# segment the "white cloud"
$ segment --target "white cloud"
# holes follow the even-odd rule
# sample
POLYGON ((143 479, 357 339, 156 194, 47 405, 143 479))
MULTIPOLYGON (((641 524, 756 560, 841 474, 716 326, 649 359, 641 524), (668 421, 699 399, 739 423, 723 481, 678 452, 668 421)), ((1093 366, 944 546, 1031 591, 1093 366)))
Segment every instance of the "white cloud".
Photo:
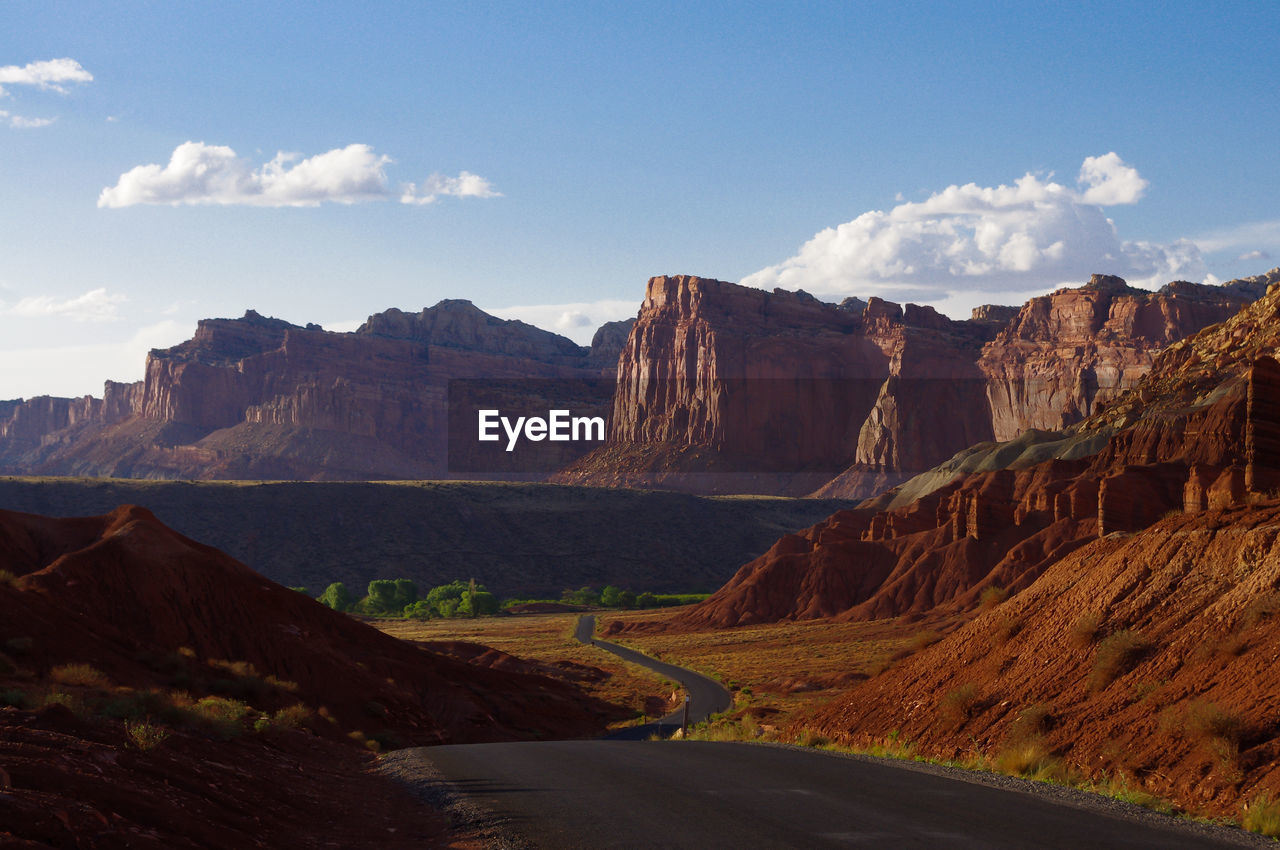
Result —
POLYGON ((29 129, 46 127, 54 123, 55 119, 35 118, 30 118, 22 116, 14 115, 4 110, 0 110, 0 122, 6 123, 11 127, 19 129, 29 129))
POLYGON ((1255 249, 1244 253, 1237 257, 1237 261, 1241 261, 1270 260, 1272 255, 1267 252, 1262 250, 1255 249))
POLYGON ((920 202, 901 203, 887 211, 875 210, 817 234, 792 258, 747 276, 741 283, 764 288, 804 289, 819 295, 878 295, 896 300, 956 303, 957 294, 980 290, 988 294, 1034 291, 1085 280, 1095 272, 1121 275, 1137 286, 1157 286, 1170 279, 1203 276, 1204 268, 1198 247, 1188 240, 1165 244, 1122 240, 1101 206, 1136 203, 1148 183, 1114 152, 1084 160, 1075 189, 1029 173, 1009 185, 982 187, 975 184, 952 185, 920 202))
POLYGON ((128 299, 123 294, 109 294, 105 288, 98 288, 73 298, 61 299, 51 296, 30 296, 22 298, 11 307, 0 306, 0 310, 9 315, 27 318, 62 317, 82 322, 96 322, 113 321, 117 319, 117 306, 128 299))
MULTIPOLYGON (((243 205, 269 207, 316 206, 326 202, 347 204, 388 200, 395 197, 384 168, 394 161, 388 156, 375 154, 371 146, 357 143, 303 159, 299 154, 282 152, 257 169, 227 146, 208 145, 202 142, 186 142, 175 149, 167 165, 151 164, 138 166, 121 175, 116 185, 102 190, 97 204, 102 208, 118 208, 143 204, 160 205, 243 205)), ((399 191, 403 202, 428 203, 441 195, 497 197, 487 180, 464 171, 458 178, 432 177, 418 190, 411 185, 399 191)))
POLYGON ((1124 163, 1116 153, 1111 152, 1102 156, 1085 158, 1077 182, 1088 187, 1079 200, 1084 203, 1104 206, 1134 204, 1141 198, 1149 183, 1139 175, 1136 169, 1124 163))
POLYGON ((443 196, 490 198, 501 197, 501 193, 495 191, 489 181, 484 178, 463 170, 457 177, 450 177, 437 174, 430 175, 419 187, 409 182, 402 190, 401 201, 408 204, 429 204, 443 196))
POLYGON ((592 302, 578 302, 558 304, 514 306, 494 309, 482 307, 489 314, 506 319, 517 319, 547 330, 564 335, 581 345, 588 345, 596 330, 606 322, 635 318, 640 305, 638 300, 609 299, 592 302))
POLYGON ((69 58, 56 59, 33 62, 21 67, 13 65, 0 67, 0 95, 6 94, 3 85, 30 85, 59 92, 67 91, 60 83, 81 82, 88 82, 94 79, 91 73, 82 67, 79 62, 69 58))

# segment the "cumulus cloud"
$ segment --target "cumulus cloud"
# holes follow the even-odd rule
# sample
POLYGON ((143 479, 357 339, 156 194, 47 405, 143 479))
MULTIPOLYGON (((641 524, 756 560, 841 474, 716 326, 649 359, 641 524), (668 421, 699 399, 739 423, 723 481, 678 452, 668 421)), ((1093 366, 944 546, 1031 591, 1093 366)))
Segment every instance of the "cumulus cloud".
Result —
POLYGON ((27 318, 52 317, 61 317, 83 322, 102 322, 117 320, 117 306, 127 300, 125 295, 108 293, 105 288, 98 288, 72 298, 63 299, 52 296, 30 296, 22 298, 10 307, 0 306, 0 310, 9 315, 27 318))
POLYGON ((175 149, 167 165, 151 164, 138 166, 121 175, 115 186, 103 189, 97 202, 100 208, 117 208, 138 205, 243 205, 268 207, 315 206, 328 202, 345 204, 389 200, 398 194, 403 202, 428 203, 443 195, 479 197, 497 197, 487 180, 464 171, 456 178, 433 176, 419 188, 409 185, 395 192, 384 169, 394 161, 388 156, 375 154, 370 145, 354 144, 306 158, 298 154, 282 152, 257 169, 230 147, 188 141, 175 149))
POLYGON ((88 82, 94 79, 91 73, 82 67, 79 62, 69 58, 60 58, 29 63, 24 66, 9 65, 0 67, 0 96, 5 94, 4 85, 28 85, 65 94, 63 83, 88 82))
POLYGON ((495 191, 489 181, 484 178, 463 170, 456 178, 437 174, 430 175, 421 185, 406 184, 401 193, 401 202, 411 204, 428 204, 444 196, 489 198, 501 197, 501 193, 495 191))
POLYGON ((875 210, 815 235, 794 257, 743 278, 743 284, 767 288, 803 289, 823 295, 879 295, 900 300, 947 301, 959 292, 1014 293, 1083 281, 1093 272, 1121 275, 1137 286, 1158 285, 1174 278, 1203 276, 1204 266, 1198 247, 1188 240, 1166 244, 1122 240, 1101 207, 1137 203, 1149 184, 1114 152, 1084 160, 1075 188, 1029 173, 1008 185, 985 187, 974 184, 952 185, 919 202, 903 202, 887 211, 875 210))

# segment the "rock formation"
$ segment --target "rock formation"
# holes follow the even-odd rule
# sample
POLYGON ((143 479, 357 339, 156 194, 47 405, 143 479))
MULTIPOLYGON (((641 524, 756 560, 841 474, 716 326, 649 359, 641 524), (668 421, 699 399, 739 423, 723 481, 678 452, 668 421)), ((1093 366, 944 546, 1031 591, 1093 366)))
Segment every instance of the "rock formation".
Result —
POLYGON ((1034 299, 1022 308, 988 306, 975 309, 971 320, 955 322, 927 307, 894 304, 875 297, 831 306, 801 292, 765 292, 714 280, 684 276, 651 278, 639 317, 619 361, 608 443, 570 466, 555 480, 584 483, 660 486, 724 492, 803 492, 811 484, 822 497, 865 498, 926 470, 971 445, 988 440, 1008 440, 1029 429, 1059 429, 1092 415, 1147 374, 1157 353, 1173 342, 1232 315, 1280 277, 1280 271, 1218 287, 1176 281, 1153 293, 1130 288, 1119 278, 1096 274, 1087 285, 1034 299))
POLYGON ((743 567, 724 588, 674 621, 679 628, 706 628, 825 616, 859 619, 932 611, 962 611, 974 608, 983 589, 1022 590, 1066 554, 1098 538, 1136 533, 1170 514, 1224 509, 1273 495, 1274 472, 1280 468, 1280 442, 1275 439, 1280 421, 1280 367, 1270 355, 1280 343, 1280 282, 1228 321, 1210 327, 1155 358, 1147 374, 1098 412, 1064 432, 1026 431, 1013 441, 976 446, 892 492, 779 541, 769 552, 743 567))
MULTIPOLYGON (((444 301, 415 315, 394 309, 372 316, 355 333, 333 333, 247 312, 243 318, 202 320, 192 339, 173 348, 149 353, 144 380, 135 384, 106 383, 103 400, 38 398, 0 406, 0 470, 12 473, 167 478, 278 478, 305 479, 438 478, 487 471, 484 464, 464 455, 449 456, 449 387, 459 379, 509 382, 503 399, 543 410, 571 400, 583 415, 603 415, 612 389, 610 350, 620 329, 604 330, 599 351, 581 348, 565 338, 519 322, 495 319, 465 301, 444 301)), ((552 470, 583 451, 581 444, 542 444, 541 472, 552 470)), ((473 417, 467 424, 469 437, 476 427, 473 417)))

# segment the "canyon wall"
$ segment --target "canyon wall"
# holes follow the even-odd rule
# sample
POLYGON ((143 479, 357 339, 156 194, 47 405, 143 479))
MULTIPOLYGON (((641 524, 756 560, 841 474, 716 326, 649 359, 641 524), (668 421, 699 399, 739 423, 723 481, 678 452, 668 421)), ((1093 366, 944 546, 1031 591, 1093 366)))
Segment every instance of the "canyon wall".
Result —
POLYGON ((1033 299, 1021 308, 983 306, 966 321, 954 321, 925 306, 895 304, 875 297, 830 305, 801 292, 766 292, 711 279, 685 276, 651 278, 639 317, 619 357, 608 443, 568 467, 555 478, 564 482, 667 487, 717 492, 779 492, 859 499, 877 494, 979 442, 1011 439, 1029 428, 1056 430, 1094 414, 1148 372, 1156 355, 1171 343, 1232 316, 1280 277, 1280 271, 1218 287, 1176 281, 1153 293, 1128 287, 1120 278, 1096 274, 1086 285, 1033 299))
POLYGON ((1280 365, 1273 356, 1280 347, 1280 282, 1225 323, 1211 326, 1154 358, 1144 377, 1093 415, 1062 433, 1028 430, 1012 441, 975 447, 901 489, 779 540, 766 554, 742 567, 725 587, 675 620, 676 627, 703 628, 820 617, 871 619, 912 613, 965 611, 978 605, 983 591, 996 586, 1006 593, 1026 589, 1051 565, 1095 539, 1132 535, 1171 515, 1226 510, 1274 498, 1280 458, 1280 365))

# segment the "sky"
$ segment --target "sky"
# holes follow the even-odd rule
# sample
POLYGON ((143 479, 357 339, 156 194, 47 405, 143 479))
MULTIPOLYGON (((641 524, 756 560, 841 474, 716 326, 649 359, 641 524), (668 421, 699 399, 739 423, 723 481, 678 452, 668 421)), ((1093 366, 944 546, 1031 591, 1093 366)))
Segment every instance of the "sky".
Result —
POLYGON ((189 339, 199 319, 258 313, 344 331, 390 306, 416 311, 451 297, 585 341, 600 323, 636 315, 649 276, 691 273, 766 288, 804 289, 830 301, 851 295, 930 304, 959 319, 978 303, 1015 303, 1103 271, 1150 289, 1174 279, 1223 281, 1280 266, 1280 6, 1262 3, 1087 3, 817 2, 447 3, 29 2, 0 3, 0 397, 101 395, 103 381, 141 379, 147 351, 189 339))

